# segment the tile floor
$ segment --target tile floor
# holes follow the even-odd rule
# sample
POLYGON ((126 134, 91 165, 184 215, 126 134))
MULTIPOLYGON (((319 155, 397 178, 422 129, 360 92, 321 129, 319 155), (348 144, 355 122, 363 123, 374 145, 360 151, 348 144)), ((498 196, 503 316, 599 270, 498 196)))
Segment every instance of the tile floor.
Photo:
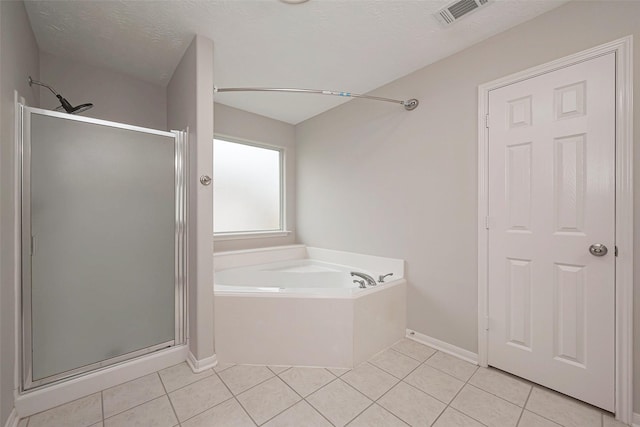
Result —
POLYGON ((608 414, 587 405, 496 370, 481 368, 406 338, 352 370, 337 369, 233 365, 221 365, 196 375, 183 363, 32 416, 20 422, 19 427, 118 427, 122 426, 185 427, 238 427, 262 425, 269 427, 314 427, 331 426, 372 427, 378 426, 491 427, 623 427, 608 414))

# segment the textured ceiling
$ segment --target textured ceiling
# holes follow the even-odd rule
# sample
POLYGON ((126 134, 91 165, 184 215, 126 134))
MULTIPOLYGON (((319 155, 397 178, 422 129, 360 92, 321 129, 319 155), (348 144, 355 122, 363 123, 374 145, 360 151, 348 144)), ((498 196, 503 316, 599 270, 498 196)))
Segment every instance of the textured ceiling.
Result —
MULTIPOLYGON (((480 10, 445 28, 432 15, 451 1, 431 0, 313 0, 301 4, 289 5, 277 0, 145 1, 46 1, 26 1, 26 6, 37 41, 42 50, 60 56, 120 71, 160 85, 166 85, 188 44, 196 32, 214 40, 214 82, 217 87, 251 86, 317 88, 365 93, 565 3, 567 0, 494 0, 480 10)), ((348 100, 341 98, 306 95, 250 93, 219 93, 215 98, 217 102, 295 124, 348 100)), ((400 99, 412 98, 412 93, 400 93, 395 96, 400 99)))

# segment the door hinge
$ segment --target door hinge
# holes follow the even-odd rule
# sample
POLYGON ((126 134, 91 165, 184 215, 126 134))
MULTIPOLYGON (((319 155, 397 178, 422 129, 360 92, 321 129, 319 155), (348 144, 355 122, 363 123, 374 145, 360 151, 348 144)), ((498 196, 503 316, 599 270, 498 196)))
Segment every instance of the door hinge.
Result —
POLYGON ((484 328, 487 332, 489 329, 489 318, 490 317, 486 316, 485 315, 484 323, 485 323, 484 328))
POLYGON ((489 117, 488 113, 485 117, 485 127, 488 128, 489 128, 489 117))
POLYGON ((35 237, 33 234, 31 237, 30 253, 32 257, 33 256, 35 252, 36 243, 35 241, 35 237))
POLYGON ((489 227, 489 216, 485 216, 485 229, 487 229, 488 231, 489 227))
POLYGON ((614 246, 614 256, 617 257, 618 257, 618 247, 616 246, 614 246))

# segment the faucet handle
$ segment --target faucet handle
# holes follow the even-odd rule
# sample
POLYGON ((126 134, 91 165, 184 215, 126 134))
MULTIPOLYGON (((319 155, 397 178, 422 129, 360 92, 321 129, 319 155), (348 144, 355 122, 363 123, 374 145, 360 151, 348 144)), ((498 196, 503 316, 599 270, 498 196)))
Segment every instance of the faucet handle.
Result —
POLYGON ((379 275, 378 282, 380 283, 384 283, 384 279, 389 276, 393 276, 393 273, 389 273, 384 275, 379 275))
POLYGON ((359 284, 359 288, 366 288, 365 281, 363 280, 359 280, 355 279, 354 278, 353 283, 357 283, 359 284))

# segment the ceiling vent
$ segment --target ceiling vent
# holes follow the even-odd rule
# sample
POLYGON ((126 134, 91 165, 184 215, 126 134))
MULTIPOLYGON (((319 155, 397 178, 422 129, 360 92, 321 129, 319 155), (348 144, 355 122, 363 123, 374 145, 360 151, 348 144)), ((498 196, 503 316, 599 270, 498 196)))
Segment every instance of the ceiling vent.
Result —
POLYGON ((489 0, 459 0, 447 6, 439 11, 436 15, 439 21, 446 25, 449 25, 461 18, 475 11, 481 7, 487 4, 489 0))

